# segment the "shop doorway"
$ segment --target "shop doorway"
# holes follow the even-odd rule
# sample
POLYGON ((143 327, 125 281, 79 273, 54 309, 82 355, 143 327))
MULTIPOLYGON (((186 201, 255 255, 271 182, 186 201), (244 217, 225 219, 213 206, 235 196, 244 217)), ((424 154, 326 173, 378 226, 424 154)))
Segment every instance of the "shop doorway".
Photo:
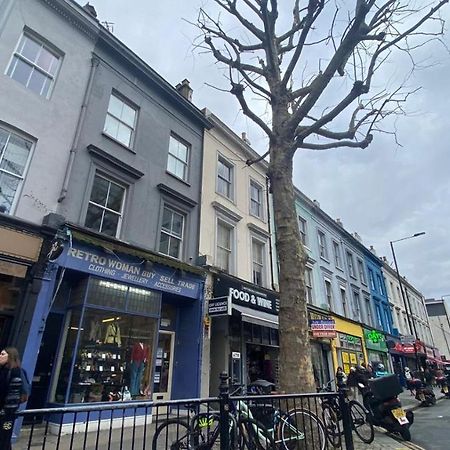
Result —
POLYGON ((156 356, 155 363, 153 397, 153 401, 163 401, 170 400, 171 396, 172 377, 173 367, 174 339, 175 333, 167 331, 160 331, 156 356))

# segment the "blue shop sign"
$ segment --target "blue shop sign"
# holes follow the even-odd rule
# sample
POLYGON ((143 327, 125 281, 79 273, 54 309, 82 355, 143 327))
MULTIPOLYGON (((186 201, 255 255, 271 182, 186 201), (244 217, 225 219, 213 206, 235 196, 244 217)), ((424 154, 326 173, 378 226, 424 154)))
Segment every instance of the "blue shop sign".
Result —
POLYGON ((97 248, 85 246, 76 241, 58 260, 58 264, 67 268, 88 273, 97 276, 131 284, 146 288, 170 293, 191 298, 198 298, 201 286, 201 281, 191 276, 187 276, 177 269, 172 269, 161 266, 152 265, 151 269, 147 269, 143 264, 121 254, 120 257, 109 254, 97 248))

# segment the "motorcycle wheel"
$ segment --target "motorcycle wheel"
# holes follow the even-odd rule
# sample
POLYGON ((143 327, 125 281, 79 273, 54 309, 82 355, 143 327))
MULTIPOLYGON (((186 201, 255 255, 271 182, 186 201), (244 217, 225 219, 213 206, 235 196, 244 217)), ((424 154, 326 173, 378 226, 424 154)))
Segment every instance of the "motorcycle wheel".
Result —
POLYGON ((410 441, 411 439, 411 433, 409 429, 405 427, 401 429, 400 434, 402 438, 406 441, 410 441))

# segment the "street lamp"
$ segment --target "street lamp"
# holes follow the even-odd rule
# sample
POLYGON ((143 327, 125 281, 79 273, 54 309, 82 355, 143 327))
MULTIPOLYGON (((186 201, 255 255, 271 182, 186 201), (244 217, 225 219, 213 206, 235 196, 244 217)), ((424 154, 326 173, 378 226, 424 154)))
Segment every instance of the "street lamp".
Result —
MULTIPOLYGON (((393 244, 398 242, 417 237, 427 234, 424 232, 419 232, 409 236, 399 239, 392 241, 390 241, 390 245, 396 270, 397 276, 399 282, 401 295, 403 300, 408 321, 411 332, 414 332, 414 336, 416 341, 418 340, 417 332, 414 320, 411 317, 411 306, 409 301, 409 297, 405 294, 402 281, 399 270, 393 244)), ((414 349, 416 361, 416 369, 419 370, 419 364, 418 360, 416 343, 414 343, 414 349)))

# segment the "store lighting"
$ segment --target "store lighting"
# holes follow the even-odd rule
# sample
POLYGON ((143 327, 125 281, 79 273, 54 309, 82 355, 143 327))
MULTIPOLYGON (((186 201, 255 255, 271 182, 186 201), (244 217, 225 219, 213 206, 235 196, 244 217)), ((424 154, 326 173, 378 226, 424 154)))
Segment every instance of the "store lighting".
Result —
POLYGON ((102 322, 103 323, 111 322, 117 320, 121 319, 119 318, 121 317, 113 317, 111 318, 103 319, 102 322))
POLYGON ((84 331, 84 328, 72 327, 68 328, 71 330, 73 330, 78 331, 76 330, 84 331))
POLYGON ((129 288, 126 285, 114 283, 112 282, 100 280, 99 283, 99 285, 104 287, 119 290, 125 291, 129 288))
POLYGON ((129 290, 129 292, 138 294, 147 296, 152 295, 152 291, 151 293, 150 291, 136 288, 130 287, 129 290))

